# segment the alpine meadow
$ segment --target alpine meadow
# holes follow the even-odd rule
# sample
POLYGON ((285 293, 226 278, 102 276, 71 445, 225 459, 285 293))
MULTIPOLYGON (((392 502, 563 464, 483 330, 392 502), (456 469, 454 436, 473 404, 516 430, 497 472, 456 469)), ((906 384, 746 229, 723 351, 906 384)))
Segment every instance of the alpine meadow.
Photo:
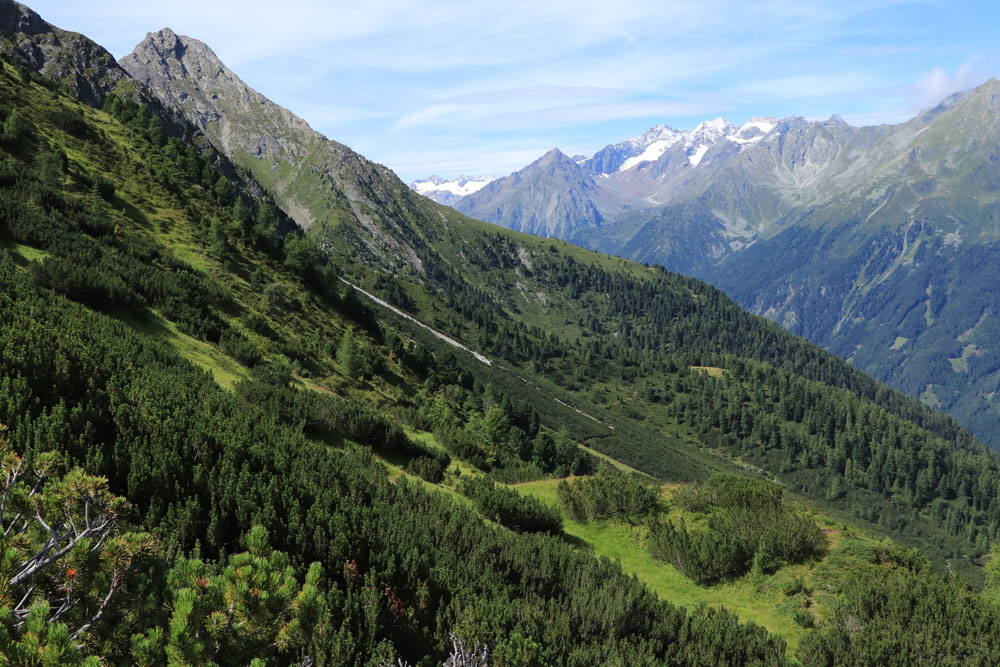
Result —
MULTIPOLYGON (((166 28, 152 32, 121 60, 84 35, 54 27, 24 4, 0 1, 0 660, 11 665, 581 666, 688 665, 998 665, 1000 653, 1000 456, 984 444, 991 407, 960 398, 936 407, 911 395, 937 362, 922 354, 961 329, 967 341, 931 393, 995 376, 980 364, 994 340, 993 239, 961 249, 925 220, 899 235, 859 203, 867 192, 829 195, 843 206, 766 228, 751 246, 683 265, 733 294, 663 267, 571 245, 568 239, 646 262, 665 262, 663 234, 733 239, 702 221, 707 200, 632 212, 614 227, 605 189, 566 176, 589 167, 554 150, 532 165, 530 178, 481 179, 448 206, 417 193, 390 170, 314 130, 307 122, 250 87, 204 43, 166 28), (885 249, 897 242, 914 255, 961 253, 947 264, 906 263, 885 249), (837 275, 846 311, 826 309, 813 292, 837 275), (847 237, 870 253, 816 257, 847 237), (850 319, 876 300, 899 318, 850 319), (762 254, 781 237, 793 272, 762 254), (795 292, 779 307, 767 299, 777 283, 795 292), (977 322, 947 315, 961 301, 977 322), (842 260, 870 282, 841 273, 842 260)), ((903 170, 907 181, 881 211, 918 204, 901 190, 946 188, 945 180, 920 185, 913 172, 941 159, 991 193, 996 177, 945 145, 970 124, 954 117, 995 110, 994 82, 917 121, 926 147, 903 170)), ((866 131, 791 122, 781 146, 808 132, 851 144, 855 152, 889 145, 888 130, 866 131)), ((731 169, 772 129, 733 128, 731 169)), ((606 153, 594 163, 610 173, 672 136, 661 130, 632 155, 606 153)), ((696 160, 711 166, 723 148, 708 148, 696 160)), ((774 211, 806 216, 777 197, 774 211)))

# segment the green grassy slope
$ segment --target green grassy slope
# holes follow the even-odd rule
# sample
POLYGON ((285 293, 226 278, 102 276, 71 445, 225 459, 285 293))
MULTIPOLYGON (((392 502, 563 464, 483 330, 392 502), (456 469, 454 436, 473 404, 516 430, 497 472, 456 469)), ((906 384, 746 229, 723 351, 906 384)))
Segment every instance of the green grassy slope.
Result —
MULTIPOLYGON (((526 392, 504 374, 489 379, 530 402, 534 410, 574 421, 572 436, 596 450, 664 479, 704 479, 724 459, 736 457, 773 471, 818 502, 832 502, 858 518, 932 549, 939 564, 949 556, 977 557, 984 554, 998 527, 990 492, 970 491, 975 469, 994 469, 995 461, 948 418, 880 385, 842 361, 739 309, 720 292, 697 281, 552 241, 516 234, 472 220, 413 193, 389 171, 337 143, 324 140, 289 113, 266 101, 247 118, 228 100, 258 95, 234 78, 224 76, 202 91, 203 102, 223 113, 235 146, 271 145, 267 129, 282 122, 278 152, 255 157, 236 151, 231 157, 260 178, 292 215, 308 208, 309 235, 342 276, 510 369, 526 372, 529 385, 544 385, 549 395, 526 392), (737 372, 718 383, 687 379, 683 370, 700 365, 731 367, 737 372), (555 397, 595 419, 578 418, 552 405, 555 397), (781 395, 791 388, 810 405, 795 406, 781 395), (930 511, 930 502, 944 497, 946 509, 930 511), (204 97, 215 85, 218 99, 204 97), (690 409, 705 415, 692 420, 690 409), (726 420, 717 414, 725 404, 726 420)), ((179 97, 191 83, 159 71, 177 64, 153 55, 141 66, 163 100, 197 121, 202 117, 179 97)), ((224 68, 203 44, 190 40, 180 59, 194 56, 224 68)), ((473 364, 465 370, 483 375, 473 364)))
MULTIPOLYGON (((719 664, 756 659, 780 665, 785 645, 722 614, 680 612, 619 571, 550 537, 522 536, 484 524, 452 500, 401 482, 415 472, 432 477, 435 465, 509 480, 546 478, 591 465, 582 445, 661 480, 697 480, 744 465, 767 466, 812 499, 820 498, 850 512, 876 508, 870 519, 903 537, 916 526, 956 553, 983 553, 995 527, 988 491, 995 462, 947 420, 895 395, 778 328, 742 313, 717 292, 695 281, 540 239, 510 234, 456 217, 453 230, 426 246, 425 276, 392 281, 366 261, 351 262, 334 248, 331 263, 307 237, 279 235, 267 201, 239 201, 208 164, 155 132, 155 120, 123 103, 95 112, 5 66, 0 78, 0 106, 3 110, 3 254, 5 375, 0 413, 14 447, 30 458, 53 448, 108 479, 137 506, 135 521, 158 535, 165 559, 194 551, 224 561, 253 524, 263 524, 300 569, 318 559, 329 572, 328 625, 339 639, 322 649, 330 664, 359 663, 373 655, 442 656, 450 629, 487 642, 510 664, 605 661, 610 658, 696 664, 708 654, 719 664), (384 295, 421 319, 494 358, 489 368, 401 318, 364 303, 339 281, 342 275, 384 295), (937 496, 916 464, 930 454, 944 486, 937 496), (343 569, 352 560, 370 574, 362 596, 343 569), (397 597, 412 614, 404 623, 393 614, 397 597), (393 483, 368 451, 393 465, 393 483)), ((706 598, 650 580, 650 585, 683 604, 706 598)), ((733 596, 750 616, 757 603, 733 596)), ((126 632, 121 619, 101 632, 126 632)), ((120 659, 127 645, 108 640, 120 659)))
MULTIPOLYGON (((382 322, 318 262, 296 263, 295 238, 283 239, 265 225, 267 202, 239 203, 225 187, 205 187, 185 173, 205 171, 170 143, 157 144, 150 120, 126 106, 113 109, 119 118, 80 107, 68 98, 5 67, 0 74, 2 216, 0 288, 0 417, 11 445, 34 465, 51 450, 109 480, 111 489, 134 503, 129 525, 151 531, 159 544, 151 568, 134 574, 139 598, 122 598, 83 637, 82 651, 122 665, 145 656, 186 656, 186 662, 238 663, 241 653, 210 653, 219 633, 194 624, 187 633, 157 633, 157 628, 178 628, 182 596, 215 586, 208 578, 194 580, 194 588, 176 591, 162 576, 169 567, 186 567, 178 555, 195 553, 223 568, 253 526, 264 526, 300 581, 312 560, 324 565, 313 636, 292 635, 261 648, 273 663, 368 664, 381 658, 443 659, 450 631, 490 644, 497 659, 526 665, 566 660, 601 663, 614 656, 685 664, 708 649, 722 664, 751 657, 781 665, 783 643, 724 614, 687 614, 654 596, 615 567, 572 552, 557 540, 499 533, 453 500, 389 477, 370 451, 395 465, 433 467, 443 453, 425 438, 408 438, 398 425, 422 422, 431 397, 463 395, 465 409, 483 421, 484 402, 506 397, 461 373, 442 344, 412 342, 408 334, 382 322), (590 602, 620 596, 615 610, 590 602), (548 575, 538 578, 537 565, 548 562, 548 575), (705 629, 682 629, 696 620, 705 629), (720 646, 719 632, 733 637, 720 646)), ((78 558, 42 585, 5 589, 3 602, 57 600, 65 578, 85 580, 91 564, 78 558)), ((250 647, 240 624, 222 625, 225 645, 250 647)), ((88 611, 82 606, 61 619, 82 632, 88 611)), ((5 637, 22 638, 22 632, 3 615, 5 637)), ((44 650, 40 640, 20 646, 32 657, 44 650)))

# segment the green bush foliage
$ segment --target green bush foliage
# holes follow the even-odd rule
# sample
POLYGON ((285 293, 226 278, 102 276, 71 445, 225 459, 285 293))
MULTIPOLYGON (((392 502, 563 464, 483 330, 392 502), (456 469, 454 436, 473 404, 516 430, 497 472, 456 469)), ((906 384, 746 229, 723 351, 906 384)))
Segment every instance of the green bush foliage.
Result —
POLYGON ((604 467, 595 476, 579 478, 570 481, 562 480, 557 487, 558 498, 563 508, 570 517, 578 521, 609 518, 642 517, 656 508, 658 494, 657 489, 632 476, 604 467))
POLYGON ((528 532, 558 534, 562 532, 562 518, 560 513, 555 509, 546 505, 534 497, 522 495, 515 490, 498 485, 485 477, 463 479, 458 486, 459 491, 471 499, 483 515, 513 530, 528 532))
POLYGON ((752 569, 764 573, 772 572, 786 563, 799 563, 823 552, 826 540, 816 522, 782 504, 782 488, 773 482, 730 475, 717 475, 703 485, 677 494, 677 502, 688 511, 708 512, 707 525, 701 530, 690 528, 683 519, 678 526, 669 521, 653 524, 650 533, 650 543, 653 556, 670 563, 686 576, 699 583, 706 584, 743 575, 752 569))

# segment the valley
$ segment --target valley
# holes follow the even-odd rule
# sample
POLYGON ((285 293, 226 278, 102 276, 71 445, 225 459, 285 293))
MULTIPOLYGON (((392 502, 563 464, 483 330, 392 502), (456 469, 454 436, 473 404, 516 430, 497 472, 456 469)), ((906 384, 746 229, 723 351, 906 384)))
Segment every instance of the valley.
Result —
MULTIPOLYGON (((931 659, 937 664, 992 664, 996 659, 1000 458, 951 417, 877 381, 840 358, 750 312, 697 278, 477 220, 412 192, 391 170, 326 137, 240 80, 206 44, 166 29, 151 33, 119 67, 84 36, 58 30, 22 4, 0 0, 5 37, 0 78, 0 458, 4 476, 0 654, 13 664, 434 665, 450 659, 454 639, 490 648, 490 664, 840 665, 931 659)), ((947 362, 952 372, 972 375, 988 351, 989 315, 973 323, 948 316, 964 343, 947 362)), ((933 246, 916 224, 898 240, 907 250, 864 265, 886 285, 933 246)), ((705 124, 698 141, 732 135, 753 151, 766 144, 771 120, 743 126, 705 124)), ((684 146, 707 169, 723 149, 675 142, 661 129, 654 152, 684 146)), ((555 152, 538 168, 552 176, 584 167, 555 152)), ((946 319, 924 286, 913 319, 946 319)), ((895 353, 916 342, 922 333, 905 331, 889 339, 895 353)), ((632 155, 601 159, 620 168, 649 148, 632 155)))
POLYGON ((852 127, 836 116, 819 123, 795 117, 752 119, 740 128, 719 118, 686 132, 658 125, 637 138, 609 146, 585 160, 559 162, 559 169, 541 170, 545 158, 448 205, 506 227, 564 239, 583 246, 693 275, 716 285, 743 306, 836 353, 882 381, 949 413, 986 443, 996 445, 999 412, 995 402, 1000 359, 991 343, 977 344, 975 368, 950 368, 947 360, 961 356, 966 332, 991 328, 996 297, 982 281, 967 277, 985 275, 996 261, 996 204, 993 164, 998 140, 997 81, 991 80, 976 89, 957 94, 899 126, 852 127), (907 338, 907 346, 893 347, 898 337, 907 338))

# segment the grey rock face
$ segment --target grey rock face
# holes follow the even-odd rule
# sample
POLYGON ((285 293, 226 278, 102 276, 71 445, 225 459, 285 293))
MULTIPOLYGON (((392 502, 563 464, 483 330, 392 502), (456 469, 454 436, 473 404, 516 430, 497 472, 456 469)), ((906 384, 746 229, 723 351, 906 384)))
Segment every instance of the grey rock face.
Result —
POLYGON ((244 152, 254 159, 287 160, 294 164, 300 163, 309 143, 324 139, 304 121, 252 89, 224 65, 207 45, 197 40, 175 34, 172 30, 166 28, 154 33, 149 33, 144 41, 130 54, 121 59, 120 64, 129 74, 155 92, 167 106, 181 110, 187 118, 207 135, 230 157, 244 152))
POLYGON ((437 206, 409 190, 388 168, 371 162, 340 143, 328 140, 297 116, 251 88, 223 64, 208 45, 165 28, 146 37, 132 53, 120 60, 122 66, 149 89, 164 106, 178 113, 203 131, 214 147, 248 171, 273 195, 280 207, 304 229, 318 225, 321 245, 331 251, 367 254, 375 262, 400 262, 392 268, 423 274, 424 269, 417 248, 421 247, 423 232, 416 223, 427 218, 426 206, 437 206))
POLYGON ((594 201, 599 198, 598 188, 593 184, 590 174, 557 149, 553 149, 526 168, 506 178, 493 181, 477 192, 462 198, 453 207, 472 217, 484 219, 514 230, 549 237, 568 238, 580 227, 600 225, 604 218, 594 201))
POLYGON ((118 65, 108 51, 83 35, 58 28, 48 23, 28 7, 11 0, 0 0, 0 36, 6 38, 4 42, 0 42, 0 51, 8 51, 26 63, 30 69, 64 83, 76 98, 89 105, 98 107, 102 105, 107 94, 121 82, 127 82, 128 76, 118 65))

